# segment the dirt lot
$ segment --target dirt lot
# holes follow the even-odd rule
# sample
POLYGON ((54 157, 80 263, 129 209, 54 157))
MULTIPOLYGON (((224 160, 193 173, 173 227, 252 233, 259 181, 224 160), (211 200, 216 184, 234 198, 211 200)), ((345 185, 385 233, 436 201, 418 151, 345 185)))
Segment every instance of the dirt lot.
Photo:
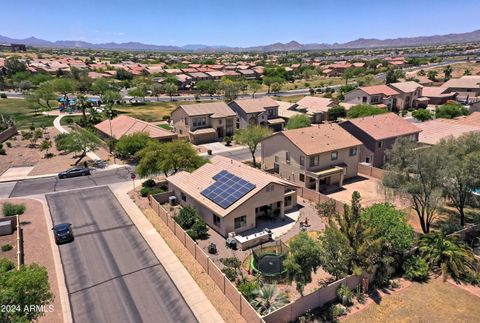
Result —
MULTIPOLYGON (((76 160, 73 154, 65 154, 56 150, 54 142, 53 143, 53 147, 48 151, 56 155, 51 158, 44 158, 45 152, 40 151, 39 147, 42 140, 38 140, 36 144, 37 148, 29 148, 30 142, 22 139, 20 134, 19 134, 6 141, 11 143, 11 149, 4 142, 4 147, 6 151, 7 155, 0 158, 0 175, 11 167, 33 167, 29 174, 30 176, 57 173, 66 169, 72 166, 76 160)), ((54 141, 55 136, 59 134, 58 130, 52 127, 45 130, 44 137, 49 138, 54 141)), ((108 153, 102 148, 96 152, 99 157, 104 159, 108 159, 108 153)), ((84 160, 89 160, 89 158, 85 156, 84 160)))
MULTIPOLYGON (((25 264, 37 263, 47 268, 51 289, 54 294, 54 311, 39 319, 39 323, 52 323, 63 322, 61 305, 52 249, 50 243, 50 231, 48 227, 41 202, 31 199, 0 199, 0 210, 5 202, 16 203, 22 203, 26 205, 26 210, 24 214, 20 216, 24 235, 24 244, 25 264)), ((15 247, 5 255, 16 262, 16 233, 6 237, 0 237, 0 244, 3 244, 4 239, 9 239, 15 242, 11 245, 15 247)), ((0 257, 5 256, 2 251, 0 257)))
POLYGON ((344 321, 349 322, 461 322, 477 322, 480 315, 480 298, 470 293, 447 282, 445 284, 440 277, 423 284, 416 283, 402 291, 383 297, 360 312, 347 317, 344 321))
POLYGON ((389 197, 386 197, 381 185, 381 181, 372 177, 362 176, 358 176, 351 179, 345 180, 342 189, 334 193, 328 194, 328 196, 342 202, 349 204, 351 201, 352 192, 357 191, 361 193, 361 203, 363 207, 367 207, 373 204, 378 203, 390 202, 396 206, 402 208, 406 206, 406 204, 398 199, 393 199, 389 197))

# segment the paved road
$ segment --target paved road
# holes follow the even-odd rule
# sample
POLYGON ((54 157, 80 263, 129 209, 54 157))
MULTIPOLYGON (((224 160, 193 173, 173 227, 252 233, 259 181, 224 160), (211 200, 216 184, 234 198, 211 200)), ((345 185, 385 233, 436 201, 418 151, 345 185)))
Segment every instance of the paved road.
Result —
POLYGON ((75 322, 195 322, 196 320, 183 298, 156 257, 108 187, 101 187, 48 194, 46 196, 54 224, 62 222, 69 222, 73 224, 76 240, 72 243, 59 246, 73 317, 75 322))
MULTIPOLYGON (((131 181, 130 172, 127 168, 119 168, 109 171, 105 171, 95 172, 89 176, 64 179, 58 179, 58 177, 54 177, 31 179, 17 182, 14 187, 9 197, 17 197, 48 193, 95 186, 117 183, 127 181, 131 181)), ((0 193, 2 190, 0 186, 0 193)))
MULTIPOLYGON (((252 156, 249 149, 248 148, 244 148, 244 149, 215 153, 214 155, 219 155, 223 156, 239 161, 248 161, 252 159, 252 156)), ((261 154, 261 145, 259 145, 255 153, 256 158, 258 163, 259 161, 260 163, 259 157, 261 154)))

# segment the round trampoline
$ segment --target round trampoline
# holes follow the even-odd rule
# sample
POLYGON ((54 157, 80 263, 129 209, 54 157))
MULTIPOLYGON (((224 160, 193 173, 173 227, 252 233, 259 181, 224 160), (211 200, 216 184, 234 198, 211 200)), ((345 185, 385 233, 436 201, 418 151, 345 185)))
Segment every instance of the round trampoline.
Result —
POLYGON ((263 276, 274 277, 283 275, 286 271, 283 266, 283 262, 288 254, 288 247, 280 241, 275 241, 275 244, 268 244, 262 245, 252 251, 251 264, 250 262, 251 267, 255 273, 261 274, 263 276))

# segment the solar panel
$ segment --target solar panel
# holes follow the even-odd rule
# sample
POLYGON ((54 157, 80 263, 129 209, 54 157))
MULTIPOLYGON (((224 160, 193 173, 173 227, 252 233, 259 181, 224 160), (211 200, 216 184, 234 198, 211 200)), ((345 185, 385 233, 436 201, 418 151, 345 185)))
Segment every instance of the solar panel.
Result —
POLYGON ((224 170, 212 177, 216 182, 205 189, 200 193, 206 197, 213 202, 225 209, 229 207, 257 186, 241 178, 232 174, 224 170))

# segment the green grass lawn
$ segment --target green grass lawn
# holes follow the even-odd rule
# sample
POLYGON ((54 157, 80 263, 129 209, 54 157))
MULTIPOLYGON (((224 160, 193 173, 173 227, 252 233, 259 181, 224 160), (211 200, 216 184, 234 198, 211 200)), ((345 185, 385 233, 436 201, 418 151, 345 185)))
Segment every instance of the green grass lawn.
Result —
POLYGON ((45 127, 53 125, 54 116, 46 116, 40 113, 35 115, 33 110, 29 109, 25 100, 21 99, 0 99, 0 114, 6 115, 10 116, 16 121, 17 129, 26 129, 33 125, 33 126, 38 127, 45 127))

